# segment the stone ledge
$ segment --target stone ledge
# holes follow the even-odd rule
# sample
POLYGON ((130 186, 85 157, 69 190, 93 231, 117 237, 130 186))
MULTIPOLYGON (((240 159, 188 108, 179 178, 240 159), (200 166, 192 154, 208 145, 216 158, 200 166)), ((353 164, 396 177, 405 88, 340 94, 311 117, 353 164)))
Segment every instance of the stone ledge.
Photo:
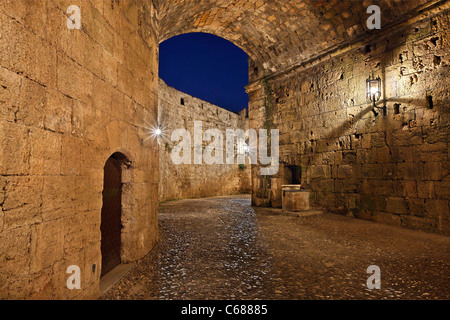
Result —
POLYGON ((116 284, 127 274, 134 268, 135 264, 136 263, 133 263, 129 264, 121 264, 115 268, 110 272, 103 277, 100 282, 100 295, 102 296, 106 293, 116 284))
POLYGON ((282 210, 282 215, 296 217, 300 218, 305 217, 321 215, 323 215, 323 211, 321 210, 310 210, 298 212, 294 212, 290 211, 282 210))
POLYGON ((267 212, 274 215, 286 216, 302 218, 303 217, 308 217, 312 216, 323 215, 324 211, 320 209, 313 209, 304 211, 296 212, 285 210, 274 208, 257 208, 260 210, 262 209, 267 212))

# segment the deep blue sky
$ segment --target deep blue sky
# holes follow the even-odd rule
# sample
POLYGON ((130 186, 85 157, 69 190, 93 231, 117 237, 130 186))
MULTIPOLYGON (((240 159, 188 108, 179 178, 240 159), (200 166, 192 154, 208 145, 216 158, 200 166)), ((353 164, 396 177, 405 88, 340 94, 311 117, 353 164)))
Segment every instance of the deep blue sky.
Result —
POLYGON ((248 83, 248 55, 232 43, 220 37, 204 33, 192 33, 174 37, 164 42, 160 46, 160 77, 169 85, 181 91, 235 112, 242 110, 248 106, 248 97, 244 88, 248 83))

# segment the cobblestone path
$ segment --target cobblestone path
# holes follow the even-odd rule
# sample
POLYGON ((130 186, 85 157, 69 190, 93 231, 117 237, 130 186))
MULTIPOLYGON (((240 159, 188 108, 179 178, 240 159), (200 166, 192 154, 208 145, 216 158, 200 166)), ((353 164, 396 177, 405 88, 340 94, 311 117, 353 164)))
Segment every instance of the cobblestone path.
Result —
POLYGON ((450 299, 449 273, 450 269, 450 238, 437 235, 422 233, 330 214, 304 218, 298 218, 276 215, 271 210, 251 208, 249 196, 187 200, 167 203, 161 206, 159 218, 160 228, 160 244, 116 285, 101 298, 106 299, 199 299, 256 299, 450 299), (365 272, 371 264, 381 267, 381 290, 368 291, 366 284, 369 275, 365 272))

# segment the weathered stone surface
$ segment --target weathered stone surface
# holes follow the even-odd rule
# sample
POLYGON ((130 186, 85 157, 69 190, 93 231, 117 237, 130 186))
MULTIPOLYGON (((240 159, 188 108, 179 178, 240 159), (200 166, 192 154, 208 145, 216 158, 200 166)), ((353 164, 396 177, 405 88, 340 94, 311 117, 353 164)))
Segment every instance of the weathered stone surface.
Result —
MULTIPOLYGON (((335 1, 313 0, 284 2, 257 0, 213 0, 203 0, 191 1, 173 0, 171 1, 157 1, 159 5, 161 30, 160 39, 162 41, 179 34, 191 32, 202 32, 213 33, 231 41, 245 50, 256 64, 263 69, 257 72, 268 74, 275 72, 282 72, 287 68, 305 61, 314 56, 326 55, 330 47, 356 39, 367 31, 366 11, 369 4, 363 1, 335 1)), ((389 1, 377 1, 383 12, 383 23, 389 24, 405 14, 426 3, 426 0, 403 0, 393 3, 389 1)), ((328 76, 330 82, 336 81, 340 79, 342 72, 337 70, 328 76)))
POLYGON ((290 212, 310 211, 310 192, 306 190, 293 190, 283 189, 283 196, 282 205, 283 211, 290 212))

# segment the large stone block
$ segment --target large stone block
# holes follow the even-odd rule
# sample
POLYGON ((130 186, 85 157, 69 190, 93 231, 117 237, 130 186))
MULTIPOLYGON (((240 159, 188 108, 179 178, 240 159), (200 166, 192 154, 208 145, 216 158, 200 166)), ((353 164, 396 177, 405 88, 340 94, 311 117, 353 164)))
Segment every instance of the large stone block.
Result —
POLYGON ((30 165, 30 141, 29 132, 26 127, 13 123, 0 121, 0 144, 2 145, 2 149, 0 149, 0 173, 4 175, 24 175, 29 173, 30 165))
POLYGON ((20 93, 19 103, 19 107, 16 114, 15 122, 29 126, 40 128, 44 128, 45 108, 47 104, 47 96, 45 87, 33 81, 27 79, 23 79, 21 88, 20 93))
POLYGON ((435 193, 438 198, 443 199, 449 199, 450 195, 450 180, 444 180, 442 181, 438 181, 434 182, 435 193))
POLYGON ((373 212, 375 211, 386 212, 387 207, 387 203, 386 198, 387 197, 381 196, 361 195, 361 210, 364 210, 373 212))
POLYGON ((0 119, 10 122, 14 122, 16 118, 16 113, 19 107, 19 103, 20 89, 22 81, 22 77, 15 73, 10 71, 4 67, 0 67, 0 101, 2 105, 0 109, 0 119))
POLYGON ((429 218, 419 217, 408 215, 402 215, 402 227, 415 230, 419 230, 436 233, 440 231, 439 221, 436 219, 429 218))
POLYGON ((11 229, 29 225, 42 221, 42 197, 41 193, 43 185, 43 179, 40 177, 13 176, 7 178, 4 188, 5 195, 2 209, 4 212, 4 229, 11 229))
POLYGON ((49 131, 70 134, 72 129, 71 128, 72 116, 73 104, 73 100, 56 91, 52 90, 47 90, 46 105, 44 112, 44 128, 49 131))
POLYGON ((402 222, 401 217, 400 215, 396 214, 389 213, 383 212, 374 212, 372 216, 373 220, 376 222, 395 226, 400 227, 402 222))
POLYGON ((389 197, 387 200, 387 211, 391 213, 401 214, 405 214, 408 213, 408 207, 407 203, 404 198, 400 197, 389 197))
POLYGON ((398 174, 397 178, 399 179, 410 180, 422 180, 423 178, 423 164, 421 163, 399 163, 398 166, 398 174))
POLYGON ((423 142, 422 132, 420 128, 413 128, 415 129, 404 130, 400 130, 389 132, 387 137, 388 145, 393 146, 402 146, 421 145, 423 142))
POLYGON ((85 69, 63 54, 59 52, 58 57, 58 64, 57 68, 58 72, 58 81, 57 86, 58 90, 67 96, 81 101, 86 104, 92 104, 93 82, 94 77, 93 74, 85 69))
POLYGON ((31 232, 29 227, 19 227, 9 230, 5 230, 0 233, 0 261, 2 268, 0 274, 0 278, 2 281, 2 286, 0 286, 0 290, 3 294, 3 298, 8 296, 8 290, 2 291, 9 286, 5 285, 14 282, 21 282, 30 272, 30 261, 31 257, 29 252, 30 246, 30 236, 31 232))
POLYGON ((31 145, 30 156, 30 174, 42 176, 60 175, 61 159, 61 141, 62 135, 60 134, 45 130, 37 129, 32 128, 29 133, 31 145))
POLYGON ((363 164, 361 167, 361 178, 378 179, 382 177, 383 173, 383 165, 379 164, 363 164))
POLYGON ((351 179, 355 177, 354 168, 352 165, 342 165, 338 167, 338 175, 337 177, 341 179, 351 179))
POLYGON ((70 176, 80 175, 81 173, 82 160, 84 145, 82 139, 68 135, 63 135, 61 142, 61 166, 60 171, 63 176, 69 175, 70 176))
POLYGON ((294 186, 287 187, 289 186, 283 186, 282 194, 282 207, 284 211, 298 212, 310 210, 310 199, 311 195, 310 191, 306 190, 302 190, 292 187, 294 186))
POLYGON ((63 260, 63 247, 64 241, 63 224, 63 220, 56 220, 33 225, 31 228, 31 242, 30 246, 31 260, 30 270, 34 273, 54 265, 58 261, 63 260))
POLYGON ((448 157, 448 143, 436 143, 434 144, 424 144, 420 145, 415 148, 414 157, 415 162, 439 162, 446 161, 448 157))
POLYGON ((428 162, 424 164, 424 176, 425 180, 436 180, 438 181, 443 179, 443 168, 441 163, 439 162, 428 162))

